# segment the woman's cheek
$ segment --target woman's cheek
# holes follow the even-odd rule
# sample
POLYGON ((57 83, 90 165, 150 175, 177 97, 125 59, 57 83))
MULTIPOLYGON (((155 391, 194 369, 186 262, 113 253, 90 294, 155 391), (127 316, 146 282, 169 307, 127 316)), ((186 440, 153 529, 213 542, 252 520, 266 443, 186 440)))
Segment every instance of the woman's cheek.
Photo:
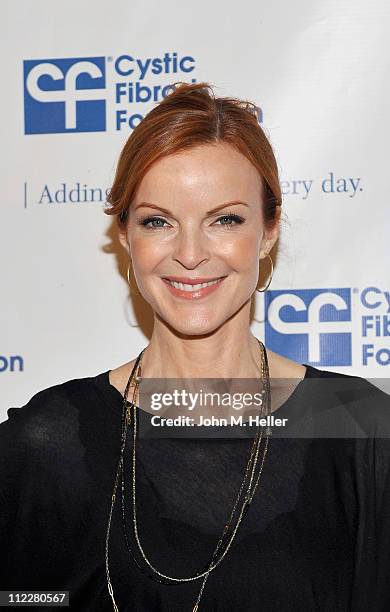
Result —
POLYGON ((251 236, 241 236, 226 242, 219 250, 219 255, 225 259, 227 263, 230 263, 231 267, 237 271, 248 272, 254 268, 256 272, 258 265, 258 245, 256 239, 251 236))
POLYGON ((131 243, 131 255, 134 265, 141 270, 146 270, 153 269, 163 257, 164 253, 164 248, 157 240, 134 239, 131 243))

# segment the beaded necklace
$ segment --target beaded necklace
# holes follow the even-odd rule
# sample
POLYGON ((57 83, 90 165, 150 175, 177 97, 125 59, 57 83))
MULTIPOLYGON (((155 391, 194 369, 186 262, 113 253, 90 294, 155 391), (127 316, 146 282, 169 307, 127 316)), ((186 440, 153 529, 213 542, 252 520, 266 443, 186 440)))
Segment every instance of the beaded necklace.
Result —
MULTIPOLYGON (((121 448, 115 480, 107 528, 105 552, 107 583, 109 593, 112 599, 114 612, 119 612, 114 596, 109 570, 109 538, 112 516, 119 479, 121 475, 122 509, 122 519, 126 544, 129 553, 141 571, 160 583, 168 584, 193 581, 203 578, 202 584, 197 598, 191 612, 197 612, 207 579, 212 571, 222 562, 230 547, 253 498, 258 485, 268 447, 268 438, 272 433, 271 428, 258 424, 251 448, 243 480, 229 518, 225 525, 207 568, 191 577, 172 577, 162 573, 153 566, 145 554, 139 537, 136 507, 136 451, 137 429, 137 407, 134 401, 142 378, 142 359, 146 346, 137 357, 128 380, 125 390, 122 410, 121 431, 121 448), (132 475, 132 493, 133 527, 136 544, 144 562, 152 573, 141 566, 130 547, 125 521, 124 453, 126 445, 127 429, 132 423, 133 429, 132 475), (132 381, 135 380, 132 403, 126 400, 132 381), (263 429, 265 434, 262 461, 258 462, 261 443, 263 436, 263 429), (238 512, 237 507, 241 498, 248 479, 249 480, 241 507, 238 512), (235 514, 239 514, 236 523, 232 525, 235 514)), ((262 342, 258 340, 261 352, 261 369, 262 391, 264 398, 262 404, 262 416, 269 416, 271 405, 268 359, 266 349, 262 342)))

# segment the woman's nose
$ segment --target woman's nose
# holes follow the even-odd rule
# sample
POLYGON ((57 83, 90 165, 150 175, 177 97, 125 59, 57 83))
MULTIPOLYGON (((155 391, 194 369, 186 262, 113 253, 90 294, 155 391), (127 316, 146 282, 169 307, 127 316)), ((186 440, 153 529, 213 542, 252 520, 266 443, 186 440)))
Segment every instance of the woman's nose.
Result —
POLYGON ((202 261, 209 258, 209 250, 207 237, 202 233, 201 229, 196 229, 193 227, 181 228, 176 238, 174 251, 173 255, 173 259, 177 261, 187 268, 194 268, 202 261))

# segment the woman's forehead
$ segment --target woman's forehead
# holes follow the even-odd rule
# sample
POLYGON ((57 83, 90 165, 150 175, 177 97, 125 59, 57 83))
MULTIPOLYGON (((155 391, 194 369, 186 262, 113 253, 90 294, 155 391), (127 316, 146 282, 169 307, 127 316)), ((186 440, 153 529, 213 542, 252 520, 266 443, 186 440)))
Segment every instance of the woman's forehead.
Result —
POLYGON ((141 200, 165 196, 167 191, 171 200, 175 195, 180 198, 187 197, 201 197, 206 200, 237 199, 254 198, 259 197, 259 188, 262 182, 259 172, 246 157, 229 145, 207 145, 164 157, 153 164, 141 181, 136 199, 141 200))

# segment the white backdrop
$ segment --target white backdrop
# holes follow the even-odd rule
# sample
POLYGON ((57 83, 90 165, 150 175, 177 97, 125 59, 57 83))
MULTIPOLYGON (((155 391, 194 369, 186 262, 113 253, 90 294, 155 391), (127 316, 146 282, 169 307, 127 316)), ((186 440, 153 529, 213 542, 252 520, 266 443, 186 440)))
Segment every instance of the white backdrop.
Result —
POLYGON ((157 87, 157 102, 164 86, 177 81, 211 81, 217 95, 247 98, 262 108, 262 124, 277 154, 284 197, 284 220, 278 259, 270 291, 257 297, 253 331, 272 350, 320 368, 371 377, 388 378, 390 369, 390 306, 388 172, 389 87, 388 83, 390 6, 387 0, 308 0, 264 2, 198 2, 195 9, 178 0, 130 2, 75 1, 61 2, 8 0, 1 4, 7 27, 1 39, 3 87, 1 235, 0 420, 5 420, 7 407, 23 405, 36 391, 72 378, 93 376, 134 358, 148 341, 151 319, 142 302, 135 302, 129 294, 113 219, 103 214, 105 190, 110 187, 118 154, 132 127, 156 102, 147 95, 157 87))

